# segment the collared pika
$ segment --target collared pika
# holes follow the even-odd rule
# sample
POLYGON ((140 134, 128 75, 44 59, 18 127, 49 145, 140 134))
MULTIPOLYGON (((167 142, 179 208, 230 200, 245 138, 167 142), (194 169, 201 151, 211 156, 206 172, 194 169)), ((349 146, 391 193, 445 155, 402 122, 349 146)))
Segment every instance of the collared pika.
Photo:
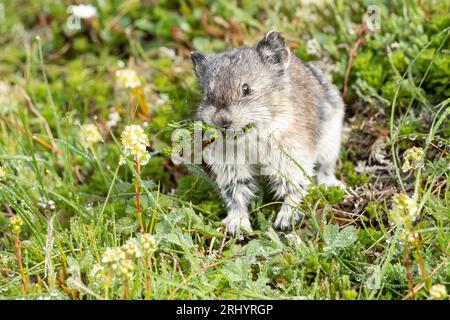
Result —
POLYGON ((327 80, 318 69, 308 63, 304 63, 290 52, 283 37, 279 32, 271 31, 254 47, 237 48, 217 54, 206 55, 198 52, 191 52, 191 58, 204 97, 198 109, 198 116, 205 123, 219 129, 234 132, 252 126, 252 130, 247 130, 236 139, 241 140, 250 138, 250 152, 261 152, 256 150, 264 143, 269 146, 263 156, 259 155, 256 162, 248 161, 237 163, 226 161, 216 153, 210 152, 207 161, 214 173, 223 198, 227 206, 228 214, 224 222, 229 233, 234 235, 241 228, 252 232, 248 214, 248 205, 255 196, 257 189, 256 177, 262 173, 269 176, 270 184, 277 198, 283 198, 283 203, 274 223, 276 229, 286 229, 298 221, 300 216, 299 205, 312 178, 319 184, 343 186, 335 177, 334 171, 340 148, 344 113, 344 103, 336 87, 327 80))

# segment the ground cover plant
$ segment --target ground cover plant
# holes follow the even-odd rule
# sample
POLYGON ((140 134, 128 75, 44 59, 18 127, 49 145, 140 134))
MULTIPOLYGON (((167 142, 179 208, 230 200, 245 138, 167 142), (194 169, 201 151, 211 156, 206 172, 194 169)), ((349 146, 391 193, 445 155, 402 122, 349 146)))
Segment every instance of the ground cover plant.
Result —
POLYGON ((450 280, 449 256, 450 176, 450 3, 436 0, 409 1, 203 1, 158 1, 118 0, 78 3, 44 0, 36 1, 0 1, 0 299, 447 299, 450 280), (346 107, 345 134, 336 176, 347 185, 346 190, 313 186, 301 205, 304 216, 299 225, 281 233, 271 228, 280 203, 272 200, 268 192, 263 190, 250 209, 254 233, 241 240, 226 236, 221 222, 226 213, 211 174, 203 166, 175 164, 171 159, 173 130, 189 126, 201 97, 188 55, 191 50, 213 52, 250 44, 272 28, 284 33, 292 51, 305 61, 313 61, 345 94, 346 107))

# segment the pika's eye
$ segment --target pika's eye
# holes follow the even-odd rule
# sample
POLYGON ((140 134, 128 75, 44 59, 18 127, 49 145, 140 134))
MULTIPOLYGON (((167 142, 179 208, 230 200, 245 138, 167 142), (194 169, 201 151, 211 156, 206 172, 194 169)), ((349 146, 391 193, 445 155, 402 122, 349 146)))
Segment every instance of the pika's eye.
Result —
POLYGON ((244 97, 245 95, 249 95, 251 91, 251 90, 248 84, 243 84, 242 89, 244 97))

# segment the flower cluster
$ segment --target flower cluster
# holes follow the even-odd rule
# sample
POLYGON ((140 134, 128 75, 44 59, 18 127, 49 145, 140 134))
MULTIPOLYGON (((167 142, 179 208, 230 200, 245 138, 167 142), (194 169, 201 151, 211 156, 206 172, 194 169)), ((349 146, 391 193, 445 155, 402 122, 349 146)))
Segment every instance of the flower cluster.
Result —
POLYGON ((124 260, 126 256, 125 254, 121 249, 121 248, 116 247, 114 248, 107 248, 102 257, 102 263, 106 265, 111 266, 113 270, 117 269, 118 268, 118 264, 123 258, 124 260))
POLYGON ((140 80, 135 71, 131 69, 126 68, 124 69, 120 69, 116 71, 116 76, 117 82, 120 87, 128 89, 132 89, 138 87, 142 85, 140 80))
POLYGON ((134 273, 134 264, 132 260, 130 259, 122 259, 118 264, 118 270, 117 270, 119 273, 120 274, 127 279, 131 279, 134 273))
POLYGON ((108 271, 111 271, 113 275, 121 276, 127 279, 131 279, 134 273, 136 260, 142 257, 144 253, 148 253, 156 248, 157 243, 153 235, 147 234, 143 234, 137 239, 130 239, 120 247, 107 248, 102 256, 101 263, 94 265, 90 273, 93 278, 97 280, 103 280, 108 271))
POLYGON ((104 266, 105 267, 111 270, 115 273, 120 275, 128 279, 132 277, 134 269, 133 261, 127 257, 123 249, 124 248, 116 247, 114 248, 108 248, 104 253, 102 257, 102 263, 104 267, 98 265, 94 266, 94 268, 92 272, 93 276, 97 276, 98 278, 99 273, 105 270, 104 266))
POLYGON ((142 255, 141 249, 139 248, 138 243, 133 239, 129 239, 122 247, 122 249, 128 257, 133 258, 140 258, 142 255))
POLYGON ((404 194, 396 194, 393 198, 393 206, 389 214, 389 218, 392 224, 396 225, 403 228, 409 229, 412 224, 418 217, 418 209, 416 201, 408 196, 404 194))
POLYGON ((146 149, 150 145, 148 136, 144 132, 144 131, 140 126, 136 125, 127 125, 121 135, 121 141, 124 147, 124 152, 126 156, 132 155, 138 157, 140 164, 144 165, 148 163, 150 156, 146 149))
POLYGON ((85 124, 81 126, 80 135, 80 140, 83 146, 87 147, 91 147, 92 146, 96 143, 103 141, 103 137, 97 127, 93 124, 85 124))
POLYGON ((413 147, 407 150, 406 150, 403 156, 404 158, 404 162, 402 166, 402 172, 406 172, 410 170, 416 170, 422 167, 423 166, 424 158, 424 150, 421 148, 415 147, 413 147))
POLYGON ((404 194, 396 194, 393 198, 393 204, 392 208, 388 214, 391 225, 394 225, 401 231, 400 236, 400 240, 410 243, 414 243, 415 239, 413 224, 419 217, 419 212, 416 200, 404 194))
POLYGON ((10 225, 12 230, 15 235, 19 235, 21 232, 21 231, 23 224, 23 220, 19 217, 21 216, 16 215, 10 218, 10 225))

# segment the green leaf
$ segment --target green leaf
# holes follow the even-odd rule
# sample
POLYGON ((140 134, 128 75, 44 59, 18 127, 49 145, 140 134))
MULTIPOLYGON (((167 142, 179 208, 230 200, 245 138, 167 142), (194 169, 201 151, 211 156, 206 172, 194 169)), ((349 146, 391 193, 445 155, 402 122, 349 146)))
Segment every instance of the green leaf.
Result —
POLYGON ((252 240, 246 247, 246 253, 247 255, 250 259, 254 259, 260 257, 267 257, 276 253, 280 252, 280 246, 276 243, 272 241, 262 240, 252 240))
POLYGON ((189 234, 183 233, 182 232, 178 230, 174 230, 173 232, 162 236, 163 239, 184 249, 188 249, 194 247, 194 244, 189 234))
POLYGON ((136 219, 131 217, 126 217, 119 219, 116 224, 116 228, 117 232, 123 234, 128 235, 135 231, 138 227, 138 223, 136 219))
POLYGON ((239 259, 235 261, 228 261, 223 264, 223 266, 220 271, 225 277, 229 282, 241 282, 246 281, 249 274, 249 270, 248 270, 250 266, 249 262, 245 259, 239 259))
POLYGON ((326 246, 324 247, 325 251, 333 251, 337 249, 343 249, 353 244, 357 239, 356 229, 352 226, 349 226, 340 231, 338 225, 330 225, 332 224, 326 226, 323 234, 326 246))

